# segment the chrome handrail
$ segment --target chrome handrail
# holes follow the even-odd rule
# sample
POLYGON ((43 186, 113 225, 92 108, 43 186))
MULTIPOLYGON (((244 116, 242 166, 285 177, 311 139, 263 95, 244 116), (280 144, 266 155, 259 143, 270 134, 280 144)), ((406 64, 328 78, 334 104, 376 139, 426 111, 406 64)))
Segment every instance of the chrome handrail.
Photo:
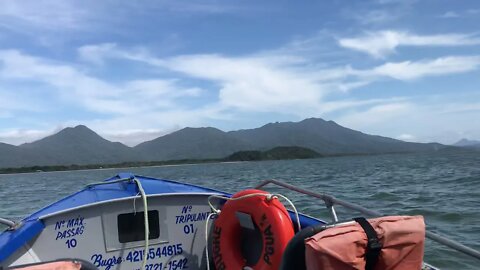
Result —
POLYGON ((13 221, 7 219, 1 218, 0 219, 0 224, 3 224, 9 227, 10 228, 14 227, 16 223, 13 221))
MULTIPOLYGON (((333 196, 326 194, 321 194, 317 193, 297 187, 277 180, 272 179, 270 180, 265 180, 255 187, 255 189, 260 189, 266 185, 271 183, 288 189, 297 192, 317 198, 322 199, 329 210, 332 216, 333 221, 336 222, 338 221, 334 208, 334 205, 337 204, 342 206, 348 209, 357 211, 365 215, 370 216, 384 216, 384 214, 376 211, 370 210, 361 206, 345 201, 338 199, 333 196)), ((467 255, 480 260, 480 252, 464 245, 460 243, 440 235, 427 230, 426 233, 426 237, 436 242, 467 255)))

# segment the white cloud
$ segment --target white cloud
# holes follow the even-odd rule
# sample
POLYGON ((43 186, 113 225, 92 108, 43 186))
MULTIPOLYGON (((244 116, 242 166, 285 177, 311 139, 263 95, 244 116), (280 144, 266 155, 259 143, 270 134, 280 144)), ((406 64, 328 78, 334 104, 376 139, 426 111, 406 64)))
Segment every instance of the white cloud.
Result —
POLYGON ((323 103, 320 111, 323 113, 327 113, 336 111, 340 110, 344 110, 361 107, 368 107, 383 106, 386 104, 390 105, 393 104, 397 104, 406 101, 406 98, 392 97, 394 98, 377 99, 355 100, 348 100, 348 99, 337 101, 328 101, 323 103))
MULTIPOLYGON (((92 77, 73 65, 51 61, 41 58, 28 55, 15 50, 0 50, 0 81, 13 83, 18 82, 30 82, 40 84, 45 88, 44 105, 53 111, 58 107, 69 106, 73 109, 82 111, 83 118, 87 117, 88 121, 83 120, 77 121, 73 120, 66 123, 71 126, 79 124, 85 124, 90 125, 101 133, 111 130, 118 130, 118 127, 125 126, 132 130, 147 129, 154 127, 167 130, 179 123, 183 125, 199 123, 203 120, 217 117, 220 113, 216 108, 200 105, 188 105, 189 101, 201 97, 203 90, 197 87, 187 87, 181 86, 179 81, 174 79, 153 78, 132 80, 119 83, 108 82, 98 78, 92 77)), ((13 95, 14 89, 9 89, 0 93, 4 99, 0 101, 0 105, 5 103, 10 105, 2 108, 1 117, 10 117, 17 110, 25 110, 28 104, 19 99, 30 100, 28 92, 21 95, 13 95), (19 100, 18 105, 13 102, 19 100)), ((12 142, 12 136, 4 136, 4 138, 12 142)), ((18 136, 27 139, 31 138, 18 133, 18 136)))
POLYGON ((102 64, 106 61, 110 59, 123 59, 133 61, 142 62, 159 67, 164 64, 164 61, 160 59, 151 56, 145 48, 141 47, 135 47, 127 50, 119 48, 117 44, 113 43, 102 43, 100 44, 86 45, 78 48, 77 51, 79 56, 81 60, 92 63, 97 64, 102 64))
MULTIPOLYGON (((148 14, 148 16, 171 16, 170 13, 177 15, 195 15, 233 13, 243 12, 250 10, 244 6, 239 6, 214 0, 210 1, 198 1, 194 0, 184 1, 156 1, 152 0, 140 1, 106 1, 86 0, 82 1, 68 0, 57 1, 55 0, 2 0, 0 3, 0 26, 10 30, 32 35, 37 35, 39 29, 57 33, 64 31, 104 30, 109 26, 117 25, 126 22, 130 23, 131 16, 125 16, 126 13, 133 14, 148 14)), ((115 29, 110 28, 109 31, 115 31, 115 29)))
POLYGON ((175 80, 150 79, 129 81, 125 83, 114 84, 88 75, 71 65, 49 61, 44 59, 27 55, 15 50, 0 51, 0 63, 4 64, 0 71, 0 78, 7 80, 12 80, 42 82, 50 86, 53 91, 66 101, 74 104, 83 106, 89 110, 101 113, 119 115, 137 113, 161 108, 172 107, 176 99, 194 97, 200 95, 202 89, 189 87, 185 88, 178 85, 175 80), (132 106, 132 104, 142 104, 142 106, 132 106))
POLYGON ((298 59, 285 56, 264 56, 230 57, 215 55, 190 55, 164 59, 155 58, 143 50, 122 50, 112 43, 81 47, 80 52, 82 59, 97 63, 103 63, 110 58, 121 58, 183 73, 189 78, 201 79, 218 86, 218 90, 210 89, 210 94, 216 94, 217 99, 213 99, 195 106, 190 105, 186 100, 202 97, 206 90, 195 87, 182 87, 178 78, 154 78, 133 80, 114 84, 89 75, 76 66, 27 55, 15 50, 0 51, 1 61, 0 78, 9 81, 29 81, 42 83, 50 87, 50 94, 59 96, 62 101, 96 114, 95 118, 87 121, 71 121, 65 124, 71 125, 85 124, 103 134, 109 134, 110 138, 116 138, 109 130, 118 130, 118 126, 128 126, 128 130, 133 131, 117 137, 132 145, 143 139, 151 139, 149 130, 155 127, 155 132, 160 132, 177 127, 180 122, 182 126, 208 125, 210 119, 232 119, 237 112, 250 112, 280 113, 302 117, 307 117, 321 113, 382 102, 377 100, 333 102, 324 100, 325 96, 340 89, 345 90, 365 85, 351 79, 344 84, 338 70, 324 76, 318 76, 318 70, 314 72, 297 67, 298 59), (140 139, 133 139, 137 134, 140 139), (108 115, 107 119, 101 115, 108 115), (143 134, 140 130, 146 130, 143 134))
MULTIPOLYGON (((336 40, 330 30, 323 30, 310 37, 297 39, 275 50, 254 52, 245 55, 211 54, 173 55, 165 52, 165 44, 178 42, 180 34, 173 33, 171 37, 174 42, 161 42, 162 29, 153 41, 143 42, 156 48, 139 47, 125 47, 120 43, 102 43, 79 47, 77 62, 59 62, 15 50, 0 50, 0 119, 18 117, 17 112, 40 111, 44 108, 54 110, 58 107, 73 107, 77 118, 65 123, 69 125, 86 124, 108 138, 121 140, 130 144, 185 126, 213 125, 211 119, 233 119, 247 115, 279 115, 297 119, 310 116, 343 115, 343 120, 355 127, 356 120, 366 126, 381 125, 407 115, 408 110, 418 110, 418 104, 413 104, 407 99, 390 95, 402 96, 402 92, 382 91, 382 98, 371 98, 376 87, 366 88, 376 82, 394 79, 408 81, 426 77, 468 72, 479 69, 479 56, 448 56, 419 60, 415 58, 398 62, 383 62, 372 67, 368 63, 352 63, 346 50, 338 50, 338 45, 381 58, 393 53, 403 46, 467 46, 480 44, 479 34, 452 33, 433 35, 421 35, 404 31, 378 31, 336 40), (14 94, 9 82, 36 85, 46 90, 45 101, 35 100, 26 93, 14 94), (134 79, 110 75, 118 70, 127 71, 119 65, 112 69, 112 65, 123 64, 128 61, 133 70, 149 70, 148 76, 143 74, 134 79)), ((74 39, 57 51, 57 47, 48 47, 52 56, 61 57, 69 54, 68 47, 82 40, 81 36, 86 33, 91 34, 88 39, 119 42, 132 38, 123 36, 125 26, 140 29, 145 25, 144 17, 168 21, 172 18, 184 20, 177 15, 211 14, 239 12, 246 9, 214 0, 202 1, 192 0, 182 2, 156 1, 129 2, 93 1, 6 0, 0 2, 0 29, 8 29, 39 37, 52 36, 59 40, 74 39), (132 18, 118 15, 126 11, 139 17, 132 18), (118 31, 111 35, 102 35, 101 31, 118 31), (76 32, 71 37, 62 31, 76 32)), ((368 11, 355 10, 356 14, 362 13, 363 22, 371 24, 383 23, 399 18, 405 10, 399 11, 402 0, 378 0, 377 3, 390 4, 381 8, 367 4, 368 11)), ((460 112, 453 107, 446 113, 471 113, 479 104, 471 104, 460 112)), ((423 137, 404 128, 388 135, 409 134, 418 138, 423 137)), ((448 16, 475 14, 473 10, 444 13, 448 16)), ((16 135, 29 138, 28 131, 16 135)), ((2 31, 7 39, 11 31, 2 31)), ((43 126, 57 124, 49 122, 43 126)))
POLYGON ((101 44, 82 47, 96 49, 79 51, 88 51, 94 55, 99 55, 94 59, 119 58, 141 62, 150 65, 183 73, 190 78, 196 78, 215 83, 218 87, 218 104, 212 104, 224 111, 230 109, 238 109, 246 111, 271 112, 278 112, 279 108, 284 112, 299 116, 308 116, 314 113, 339 110, 349 107, 360 106, 363 100, 343 102, 327 102, 328 96, 337 92, 347 92, 357 88, 363 87, 386 77, 401 80, 412 80, 429 76, 451 74, 471 71, 477 69, 480 63, 480 56, 454 56, 423 60, 386 63, 370 69, 358 70, 349 66, 336 68, 323 67, 318 65, 309 67, 309 60, 301 56, 288 54, 287 48, 282 48, 281 53, 276 51, 241 57, 231 57, 219 55, 187 55, 164 59, 154 57, 146 49, 136 48, 136 52, 109 45, 101 44), (105 46, 109 50, 102 50, 105 46))
MULTIPOLYGON (((162 2, 160 9, 157 4, 157 10, 168 9, 177 12, 183 13, 206 14, 217 14, 232 13, 236 13, 240 11, 246 11, 247 9, 245 5, 239 6, 221 1, 214 0, 204 1, 191 0, 189 1, 166 1, 162 2)), ((152 3, 158 4, 158 1, 152 1, 152 3)))
POLYGON ((480 13, 480 9, 466 9, 468 10, 449 11, 446 12, 439 16, 441 18, 447 19, 458 18, 465 18, 474 16, 480 13))
POLYGON ((297 108, 300 114, 303 109, 317 107, 326 90, 308 74, 297 72, 287 65, 282 66, 277 59, 267 59, 259 57, 250 57, 238 58, 215 55, 191 55, 168 59, 165 66, 173 70, 184 73, 189 76, 212 81, 219 85, 219 98, 221 105, 229 107, 252 111, 271 111, 283 106, 285 110, 294 111, 293 108, 297 108))
POLYGON ((350 111, 350 113, 345 116, 341 117, 338 122, 348 127, 362 127, 362 128, 374 126, 388 121, 392 121, 397 118, 409 112, 412 108, 413 104, 406 102, 392 102, 394 103, 389 103, 372 106, 365 110, 361 111, 350 111))
POLYGON ((25 99, 25 93, 17 89, 13 90, 5 85, 0 88, 0 118, 3 117, 5 118, 14 116, 14 112, 19 111, 24 111, 36 113, 46 110, 42 106, 43 102, 35 98, 30 95, 30 99, 25 99))
POLYGON ((392 78, 398 80, 406 81, 424 78, 424 77, 445 75, 470 72, 476 70, 480 67, 480 55, 472 55, 470 56, 448 56, 431 59, 426 59, 414 61, 392 62, 386 62, 380 65, 365 69, 356 69, 349 66, 341 68, 322 70, 314 72, 317 79, 323 82, 323 86, 328 85, 330 89, 336 89, 343 92, 347 92, 353 89, 365 86, 386 78, 392 78))
POLYGON ((470 97, 465 97, 466 100, 470 100, 470 102, 450 102, 444 106, 442 110, 442 114, 451 114, 474 113, 479 113, 480 115, 480 102, 479 97, 474 97, 473 99, 470 97))
MULTIPOLYGON (((286 111, 304 115, 306 110, 311 110, 319 107, 322 96, 326 93, 326 89, 312 72, 304 72, 295 68, 300 62, 304 64, 305 60, 299 57, 266 53, 258 55, 239 57, 229 57, 218 55, 187 55, 164 59, 155 58, 145 50, 138 48, 134 51, 122 49, 112 44, 101 44, 84 46, 79 49, 79 54, 82 59, 97 63, 100 63, 109 58, 117 58, 140 62, 157 67, 185 74, 189 77, 200 79, 215 83, 218 87, 218 102, 215 106, 223 110, 230 109, 236 109, 252 111, 268 112, 274 110, 280 106, 284 106, 286 111)), ((352 84, 344 87, 352 88, 356 86, 352 84)))
POLYGON ((397 5, 398 4, 404 5, 406 4, 411 5, 418 1, 419 0, 377 0, 376 2, 379 4, 384 5, 388 5, 393 4, 397 5))
POLYGON ((470 9, 466 11, 468 12, 467 13, 471 15, 475 15, 480 13, 480 9, 470 9))
POLYGON ((401 134, 395 138, 400 140, 413 142, 417 139, 416 138, 414 135, 405 133, 403 134, 401 134))
MULTIPOLYGON (((334 66, 328 63, 315 63, 303 54, 289 53, 286 47, 280 53, 274 51, 234 57, 215 54, 187 55, 165 58, 158 58, 145 48, 137 47, 125 49, 113 43, 82 46, 77 51, 81 65, 55 61, 33 56, 14 50, 0 50, 0 80, 41 83, 64 102, 94 114, 87 121, 80 119, 64 123, 70 125, 85 124, 110 139, 117 139, 130 145, 150 139, 159 134, 177 129, 181 126, 209 126, 218 119, 234 119, 244 113, 282 114, 299 119, 312 116, 341 115, 339 123, 355 128, 361 123, 366 128, 377 125, 383 125, 390 120, 395 121, 415 106, 403 97, 388 97, 377 99, 366 96, 360 99, 355 98, 350 92, 386 78, 401 80, 412 80, 430 76, 459 73, 475 70, 480 66, 480 56, 451 56, 416 61, 388 62, 371 68, 357 69, 347 66, 334 66), (89 74, 110 67, 112 59, 130 61, 134 65, 139 63, 152 69, 169 71, 133 80, 114 81, 98 78, 89 74), (205 89, 188 85, 204 85, 208 85, 205 89)), ((411 132, 397 129, 395 134, 387 134, 393 137, 411 132)), ((0 113, 0 117, 11 116, 12 109, 0 113)))
POLYGON ((169 129, 161 130, 147 128, 141 129, 124 129, 120 131, 115 131, 113 130, 109 131, 105 131, 100 135, 111 141, 117 142, 121 142, 129 146, 134 146, 146 141, 149 141, 178 130, 181 127, 177 127, 170 130, 169 129))
POLYGON ((399 14, 385 10, 367 10, 369 11, 361 12, 362 13, 354 12, 352 11, 353 15, 355 16, 356 20, 363 24, 379 24, 396 20, 400 17, 400 14, 399 14))
MULTIPOLYGON (((144 29, 167 22, 192 20, 192 18, 213 14, 238 14, 250 9, 244 5, 236 6, 231 3, 219 2, 215 0, 209 1, 198 1, 194 0, 180 1, 157 1, 153 0, 135 1, 60 0, 0 0, 0 40, 7 39, 8 43, 17 42, 22 47, 41 46, 48 50, 57 53, 64 50, 73 44, 85 39, 96 40, 107 37, 125 39, 131 38, 135 40, 147 38, 143 35, 135 32, 139 29, 144 29)), ((153 43, 164 52, 170 52, 183 46, 183 42, 176 33, 168 33, 170 30, 153 33, 152 41, 148 43, 153 43)))
POLYGON ((439 17, 444 18, 457 18, 461 16, 456 12, 452 11, 447 11, 449 12, 446 12, 442 15, 439 17))
POLYGON ((82 60, 96 64, 103 64, 106 58, 113 54, 115 57, 116 53, 116 44, 114 43, 101 43, 103 44, 92 45, 88 45, 80 47, 77 51, 78 51, 79 56, 82 60))
POLYGON ((85 5, 79 5, 72 1, 68 0, 60 1, 36 0, 25 0, 21 1, 11 0, 2 0, 0 3, 0 27, 5 27, 11 30, 16 31, 33 34, 33 29, 45 29, 53 31, 59 31, 63 29, 78 30, 84 28, 88 20, 88 13, 85 5))
POLYGON ((126 88, 135 93, 143 99, 149 100, 160 99, 168 100, 173 98, 184 97, 196 97, 200 95, 202 91, 202 89, 194 87, 192 88, 179 89, 176 84, 176 80, 155 79, 136 80, 130 81, 126 84, 126 88))
POLYGON ((342 125, 371 134, 378 134, 389 137, 408 141, 423 142, 437 142, 448 144, 459 140, 464 137, 474 138, 480 138, 480 128, 473 123, 478 122, 478 117, 480 110, 479 103, 472 100, 478 100, 479 96, 478 93, 472 93, 461 97, 455 94, 451 94, 438 96, 422 96, 402 101, 387 103, 371 106, 354 108, 344 111, 342 116, 337 118, 337 122, 342 125), (463 111, 462 108, 468 108, 463 111))
POLYGON ((157 137, 174 131, 187 126, 193 127, 210 126, 210 120, 227 119, 230 117, 228 113, 224 113, 215 108, 207 107, 203 107, 197 109, 187 108, 147 111, 142 114, 124 115, 107 119, 99 119, 81 122, 99 133, 109 139, 118 140, 128 145, 133 146, 141 142, 153 139, 157 137))
POLYGON ((393 63, 386 63, 380 66, 376 67, 369 71, 366 71, 365 74, 370 74, 378 76, 385 76, 400 80, 411 80, 429 76, 434 76, 467 72, 469 71, 476 70, 480 65, 480 56, 451 56, 449 57, 444 57, 431 60, 426 60, 414 62, 408 61, 393 63))
POLYGON ((366 53, 376 58, 382 58, 389 54, 394 53, 396 48, 402 46, 459 46, 480 45, 480 38, 470 34, 450 34, 428 35, 417 35, 406 32, 398 31, 379 31, 377 32, 369 32, 360 37, 350 38, 342 38, 338 40, 340 46, 350 49, 366 53))
POLYGON ((59 95, 70 102, 79 104, 96 111, 107 113, 126 113, 131 109, 118 98, 121 93, 113 86, 101 80, 88 76, 71 66, 66 64, 53 62, 40 58, 27 55, 15 50, 5 50, 0 52, 0 60, 3 64, 3 68, 0 71, 0 77, 7 80, 28 81, 41 82, 51 86, 59 95))
POLYGON ((9 129, 0 131, 0 142, 8 143, 9 144, 18 145, 27 142, 31 142, 42 138, 50 135, 59 130, 54 129, 48 130, 26 129, 9 129))

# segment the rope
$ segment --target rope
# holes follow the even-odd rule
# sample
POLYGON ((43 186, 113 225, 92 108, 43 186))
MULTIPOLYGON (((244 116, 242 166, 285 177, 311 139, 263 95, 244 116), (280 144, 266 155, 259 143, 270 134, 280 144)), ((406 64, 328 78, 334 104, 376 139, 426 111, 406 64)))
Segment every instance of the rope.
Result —
MULTIPOLYGON (((147 263, 147 259, 149 246, 149 235, 148 210, 147 197, 142 185, 140 181, 133 176, 133 178, 124 178, 116 180, 104 182, 100 182, 89 184, 88 183, 87 188, 90 188, 94 186, 102 185, 106 185, 114 183, 124 182, 133 180, 137 186, 139 190, 140 194, 142 198, 144 209, 144 222, 145 238, 144 253, 141 270, 142 269, 144 269, 147 263)), ((137 194, 134 198, 134 212, 136 213, 135 201, 137 194)))
POLYGON ((149 232, 148 213, 148 209, 147 198, 145 192, 141 183, 138 179, 134 178, 133 179, 138 187, 143 201, 144 211, 145 239, 144 253, 142 265, 141 269, 145 269, 146 263, 147 265, 147 260, 149 244, 149 232))
POLYGON ((214 213, 218 214, 222 211, 220 210, 215 208, 211 202, 211 198, 215 198, 222 199, 230 201, 234 201, 248 198, 257 196, 261 196, 266 197, 267 200, 278 199, 278 197, 280 197, 287 201, 288 203, 292 208, 295 214, 295 217, 297 225, 299 231, 301 230, 301 226, 298 212, 295 206, 292 201, 285 196, 281 194, 275 194, 255 193, 251 193, 253 194, 249 194, 235 198, 217 195, 212 195, 208 197, 207 201, 210 207, 214 213))
POLYGON ((214 215, 218 215, 217 213, 213 212, 209 214, 206 221, 205 231, 206 249, 206 256, 207 270, 210 270, 209 256, 209 252, 208 241, 209 241, 208 236, 208 229, 209 229, 208 225, 210 218, 214 215))
POLYGON ((216 195, 210 195, 207 200, 209 206, 213 212, 208 215, 206 222, 205 230, 206 250, 205 255, 206 253, 207 270, 210 270, 209 258, 208 245, 208 234, 209 230, 208 226, 209 220, 213 215, 217 215, 221 213, 220 209, 215 208, 211 202, 211 198, 224 199, 222 200, 233 201, 259 196, 266 197, 267 200, 277 199, 280 197, 287 201, 290 205, 294 211, 297 225, 299 231, 301 230, 301 226, 298 212, 295 206, 292 201, 285 196, 281 194, 257 193, 249 194, 234 198, 224 196, 216 195))

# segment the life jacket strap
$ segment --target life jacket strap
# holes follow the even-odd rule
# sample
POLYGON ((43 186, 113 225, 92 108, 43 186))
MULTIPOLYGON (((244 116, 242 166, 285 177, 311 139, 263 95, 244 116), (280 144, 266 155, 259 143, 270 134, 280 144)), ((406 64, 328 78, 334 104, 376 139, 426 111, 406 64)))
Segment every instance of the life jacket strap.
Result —
POLYGON ((369 222, 363 217, 362 217, 352 219, 357 222, 362 228, 364 230, 368 240, 367 248, 365 256, 366 264, 365 270, 374 270, 376 264, 378 260, 382 246, 379 240, 376 232, 369 222))

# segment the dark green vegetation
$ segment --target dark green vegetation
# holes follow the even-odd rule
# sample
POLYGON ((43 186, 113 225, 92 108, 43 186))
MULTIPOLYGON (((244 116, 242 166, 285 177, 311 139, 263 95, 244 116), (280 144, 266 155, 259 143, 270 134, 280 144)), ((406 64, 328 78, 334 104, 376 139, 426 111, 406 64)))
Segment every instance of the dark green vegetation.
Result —
MULTIPOLYGON (((311 118, 298 122, 271 123, 258 128, 226 132, 211 127, 201 128, 185 128, 167 135, 140 144, 134 147, 129 147, 120 143, 108 141, 86 127, 81 125, 74 128, 67 128, 55 134, 34 142, 16 146, 0 143, 0 168, 15 168, 41 166, 53 166, 69 168, 76 166, 83 168, 91 168, 92 164, 103 164, 102 167, 113 166, 120 164, 148 164, 152 161, 164 163, 173 160, 221 160, 225 157, 237 152, 253 150, 263 152, 273 148, 287 146, 295 146, 310 149, 318 154, 326 156, 341 155, 355 155, 437 151, 449 147, 436 143, 425 144, 419 143, 411 143, 380 136, 370 135, 343 127, 332 121, 327 121, 317 118, 311 118)), ((264 154, 259 157, 265 159, 264 154)))
POLYGON ((231 161, 249 161, 270 160, 293 159, 300 159, 317 158, 322 156, 318 153, 308 148, 298 147, 293 146, 291 147, 276 147, 271 149, 267 151, 240 151, 233 154, 227 157, 226 160, 231 161))
POLYGON ((197 159, 193 160, 189 159, 179 160, 159 161, 151 162, 126 162, 115 164, 96 164, 82 165, 36 166, 16 168, 6 168, 0 169, 0 174, 37 172, 58 171, 93 169, 113 168, 136 167, 143 167, 168 165, 191 164, 236 161, 250 161, 290 159, 300 159, 317 158, 321 156, 321 155, 310 149, 299 147, 278 147, 265 151, 243 151, 237 152, 223 159, 197 159))
POLYGON ((115 168, 138 167, 161 166, 170 165, 191 164, 210 163, 223 161, 221 160, 212 159, 210 160, 207 159, 203 160, 177 160, 165 161, 143 162, 126 162, 114 164, 99 164, 77 165, 72 164, 72 165, 43 166, 35 166, 15 168, 0 168, 0 174, 19 173, 43 172, 56 171, 84 170, 99 169, 115 168))

